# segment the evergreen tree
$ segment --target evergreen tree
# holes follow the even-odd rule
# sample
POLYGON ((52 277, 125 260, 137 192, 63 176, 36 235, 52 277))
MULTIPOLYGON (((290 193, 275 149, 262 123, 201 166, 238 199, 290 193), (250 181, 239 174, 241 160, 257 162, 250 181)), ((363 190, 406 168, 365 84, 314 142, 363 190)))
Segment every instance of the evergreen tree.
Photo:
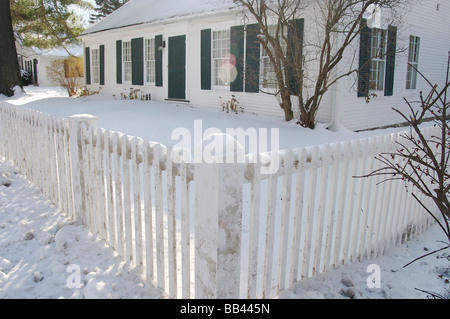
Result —
POLYGON ((98 21, 107 16, 113 12, 118 9, 126 3, 130 1, 128 0, 95 0, 96 4, 96 8, 95 9, 96 13, 92 14, 91 13, 90 23, 94 23, 98 21))
POLYGON ((16 36, 20 38, 24 46, 32 46, 44 49, 59 47, 64 47, 73 44, 79 44, 78 36, 84 29, 81 18, 71 10, 75 7, 86 9, 92 8, 92 4, 87 0, 62 0, 58 1, 54 0, 10 0, 11 6, 12 24, 16 36))

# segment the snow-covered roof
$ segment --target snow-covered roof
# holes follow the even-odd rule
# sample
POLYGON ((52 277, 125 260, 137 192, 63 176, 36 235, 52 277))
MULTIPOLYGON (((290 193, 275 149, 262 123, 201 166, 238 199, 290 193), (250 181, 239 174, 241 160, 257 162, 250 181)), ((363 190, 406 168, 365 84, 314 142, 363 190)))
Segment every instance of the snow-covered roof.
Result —
POLYGON ((43 50, 43 49, 34 48, 34 51, 39 55, 45 56, 64 57, 69 56, 69 52, 71 56, 83 56, 83 47, 81 46, 66 46, 67 52, 64 48, 60 47, 55 48, 51 49, 47 49, 43 50))
POLYGON ((159 21, 195 15, 199 15, 217 12, 229 11, 236 8, 232 0, 132 0, 83 32, 81 36, 93 33, 130 26, 157 22, 159 21))
POLYGON ((16 38, 16 46, 17 54, 27 56, 25 57, 30 57, 38 55, 40 56, 61 57, 68 57, 69 55, 74 56, 83 56, 83 47, 80 45, 74 45, 66 46, 67 51, 62 47, 58 47, 50 49, 41 49, 34 47, 26 47, 22 45, 21 39, 16 38))

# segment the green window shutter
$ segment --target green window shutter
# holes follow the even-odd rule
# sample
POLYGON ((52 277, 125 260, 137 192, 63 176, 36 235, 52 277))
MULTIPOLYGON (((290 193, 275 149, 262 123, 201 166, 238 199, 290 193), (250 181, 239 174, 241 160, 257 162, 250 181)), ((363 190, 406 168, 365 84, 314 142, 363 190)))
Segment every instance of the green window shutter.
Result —
POLYGON ((255 93, 259 93, 260 69, 260 43, 258 39, 259 29, 259 25, 257 24, 247 25, 246 50, 245 80, 245 92, 255 93))
POLYGON ((105 85, 105 47, 104 45, 100 45, 99 49, 100 57, 100 85, 105 85))
POLYGON ((201 90, 211 90, 211 85, 212 81, 211 74, 212 69, 211 50, 211 29, 201 30, 201 90))
POLYGON ((393 96, 394 86, 395 65, 396 53, 397 31, 397 27, 393 26, 389 26, 388 31, 387 49, 386 60, 386 64, 385 87, 385 96, 393 96))
POLYGON ((244 76, 243 78, 244 46, 244 26, 235 26, 231 27, 230 36, 230 51, 231 55, 235 57, 236 63, 236 67, 237 75, 235 79, 231 82, 230 87, 231 92, 243 92, 243 82, 244 76))
POLYGON ((162 60, 163 54, 161 50, 158 48, 163 46, 163 35, 159 35, 155 37, 155 84, 158 88, 163 86, 163 73, 162 60))
POLYGON ((144 44, 143 38, 138 38, 136 39, 132 39, 131 42, 132 64, 132 85, 144 85, 144 58, 143 54, 144 44))
POLYGON ((90 58, 90 49, 91 48, 87 47, 85 49, 85 67, 86 81, 86 85, 90 85, 91 83, 90 58))
POLYGON ((122 84, 122 42, 123 41, 119 40, 117 41, 116 42, 116 80, 117 84, 122 84))
POLYGON ((360 41, 359 66, 358 87, 358 97, 367 97, 369 93, 369 88, 370 66, 370 58, 371 37, 372 33, 371 29, 367 25, 367 20, 363 18, 361 22, 360 41))
POLYGON ((296 19, 292 21, 291 20, 288 32, 287 57, 289 62, 288 75, 289 73, 289 85, 291 94, 295 95, 299 95, 301 91, 303 83, 303 49, 304 27, 304 19, 296 19))

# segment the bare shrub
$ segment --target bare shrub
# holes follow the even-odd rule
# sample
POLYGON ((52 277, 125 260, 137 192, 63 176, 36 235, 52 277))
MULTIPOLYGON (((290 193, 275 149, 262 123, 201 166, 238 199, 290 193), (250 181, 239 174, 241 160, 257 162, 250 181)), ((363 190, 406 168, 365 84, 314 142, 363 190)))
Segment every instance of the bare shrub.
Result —
POLYGON ((66 89, 70 97, 80 95, 82 88, 84 84, 84 77, 83 62, 82 58, 76 57, 71 57, 64 59, 58 59, 51 62, 50 66, 47 67, 47 73, 50 78, 58 83, 62 87, 66 89))

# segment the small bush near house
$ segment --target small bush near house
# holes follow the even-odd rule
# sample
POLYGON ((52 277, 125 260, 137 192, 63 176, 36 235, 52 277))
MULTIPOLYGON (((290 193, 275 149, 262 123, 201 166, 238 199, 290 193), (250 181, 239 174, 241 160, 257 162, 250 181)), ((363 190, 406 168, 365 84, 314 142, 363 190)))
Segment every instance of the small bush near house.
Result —
POLYGON ((25 86, 31 85, 33 81, 32 78, 32 76, 28 71, 22 70, 21 71, 22 85, 25 86))
POLYGON ((82 58, 74 57, 70 57, 66 59, 59 59, 52 62, 47 68, 47 72, 49 77, 53 80, 60 84, 62 87, 66 89, 70 97, 80 95, 81 91, 84 84, 84 75, 83 62, 82 58))
POLYGON ((239 102, 235 97, 233 94, 231 100, 227 101, 222 101, 222 99, 223 98, 219 97, 221 102, 222 110, 222 111, 226 111, 228 114, 230 111, 237 114, 240 112, 244 113, 244 107, 240 106, 239 102))

